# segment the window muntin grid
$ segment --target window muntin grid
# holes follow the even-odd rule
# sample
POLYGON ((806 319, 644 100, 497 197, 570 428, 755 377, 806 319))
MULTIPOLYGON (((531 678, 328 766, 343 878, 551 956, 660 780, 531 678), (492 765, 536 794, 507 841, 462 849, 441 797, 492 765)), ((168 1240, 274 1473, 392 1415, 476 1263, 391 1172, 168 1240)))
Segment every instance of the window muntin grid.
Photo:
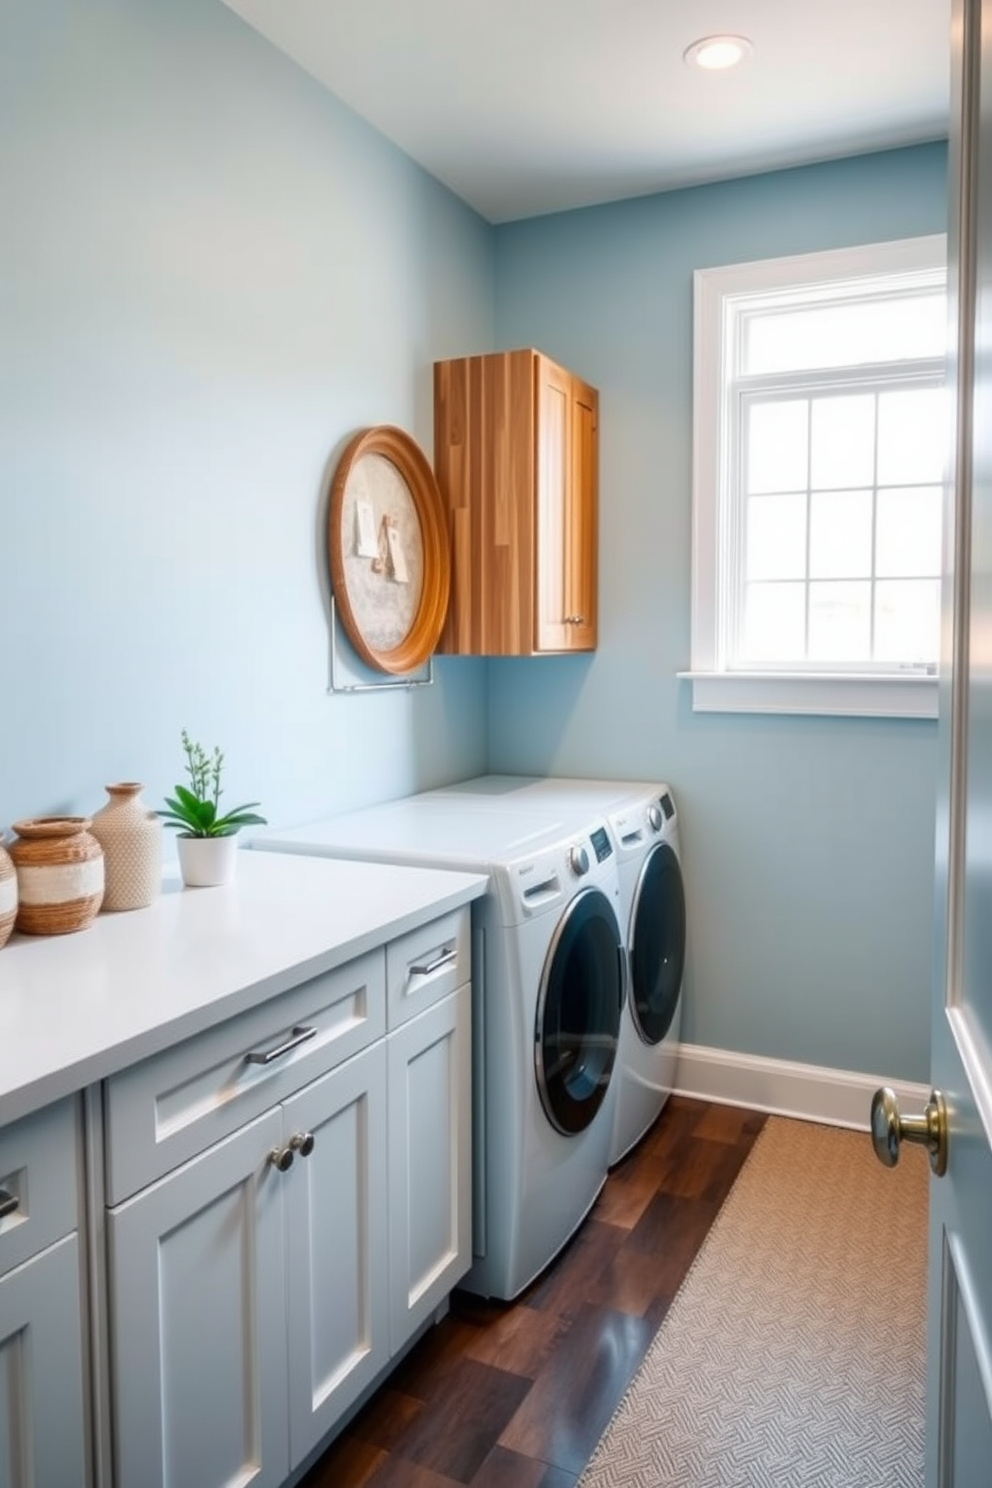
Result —
POLYGON ((728 668, 748 670, 934 670, 938 655, 943 460, 946 448, 943 365, 930 362, 891 369, 846 370, 823 385, 823 378, 740 378, 736 395, 737 479, 734 491, 726 635, 728 668))

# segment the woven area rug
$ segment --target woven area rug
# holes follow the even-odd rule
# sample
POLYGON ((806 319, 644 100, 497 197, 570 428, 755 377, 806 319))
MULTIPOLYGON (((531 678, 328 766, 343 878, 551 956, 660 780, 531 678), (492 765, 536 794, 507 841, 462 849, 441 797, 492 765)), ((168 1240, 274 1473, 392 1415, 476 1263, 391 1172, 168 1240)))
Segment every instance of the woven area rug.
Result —
POLYGON ((769 1118, 643 1362, 578 1483, 578 1488, 903 1488, 922 1488, 925 1375, 926 1232, 928 1165, 922 1148, 904 1149, 897 1168, 887 1171, 875 1160, 868 1135, 773 1116, 769 1118))

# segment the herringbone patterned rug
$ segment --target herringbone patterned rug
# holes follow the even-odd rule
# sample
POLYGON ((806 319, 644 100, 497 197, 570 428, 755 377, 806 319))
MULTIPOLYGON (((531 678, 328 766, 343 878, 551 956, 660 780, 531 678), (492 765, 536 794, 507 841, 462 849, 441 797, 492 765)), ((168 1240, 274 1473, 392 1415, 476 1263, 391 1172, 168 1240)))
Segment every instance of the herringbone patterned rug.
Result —
POLYGON ((866 1135, 772 1116, 768 1121, 636 1376, 578 1483, 583 1488, 922 1488, 925 1360, 927 1161, 922 1149, 903 1150, 896 1170, 879 1166, 866 1135))

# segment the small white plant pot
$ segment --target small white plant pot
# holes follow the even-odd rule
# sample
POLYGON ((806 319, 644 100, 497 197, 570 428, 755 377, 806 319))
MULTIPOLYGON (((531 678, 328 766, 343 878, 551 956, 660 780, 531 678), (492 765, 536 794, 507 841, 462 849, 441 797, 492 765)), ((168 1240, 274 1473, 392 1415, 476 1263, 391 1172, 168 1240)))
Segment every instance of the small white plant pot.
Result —
POLYGON ((228 836, 208 837, 194 837, 183 835, 177 836, 177 847, 182 879, 187 887, 200 887, 217 886, 228 882, 234 877, 237 861, 237 837, 233 834, 228 836))

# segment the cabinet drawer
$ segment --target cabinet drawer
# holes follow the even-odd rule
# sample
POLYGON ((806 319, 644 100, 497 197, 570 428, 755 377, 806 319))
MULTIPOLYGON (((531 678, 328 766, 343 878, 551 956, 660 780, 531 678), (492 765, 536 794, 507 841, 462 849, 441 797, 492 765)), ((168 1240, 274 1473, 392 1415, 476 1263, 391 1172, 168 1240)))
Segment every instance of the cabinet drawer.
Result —
POLYGON ((321 976, 111 1078, 106 1083, 107 1203, 115 1204, 209 1146, 383 1035, 385 1028, 385 956, 381 948, 321 976))
POLYGON ((463 907, 397 939, 387 946, 387 1022, 389 1028, 395 1028, 456 989, 470 979, 470 909, 463 907))
POLYGON ((77 1117, 75 1100, 69 1098, 0 1129, 0 1208, 10 1211, 0 1216, 0 1276, 77 1228, 77 1117))

